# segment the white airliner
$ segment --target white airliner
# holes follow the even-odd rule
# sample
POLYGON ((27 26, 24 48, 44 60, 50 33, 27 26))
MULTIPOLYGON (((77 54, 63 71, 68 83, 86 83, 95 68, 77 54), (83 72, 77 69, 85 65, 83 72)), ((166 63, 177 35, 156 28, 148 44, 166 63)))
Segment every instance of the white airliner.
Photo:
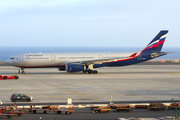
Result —
POLYGON ((33 53, 16 55, 11 57, 7 60, 5 62, 10 65, 17 67, 20 67, 22 70, 22 74, 24 74, 25 73, 24 68, 57 68, 61 71, 72 72, 77 72, 81 71, 84 73, 88 72, 87 73, 91 74, 93 73, 97 75, 98 71, 93 69, 96 68, 108 66, 121 66, 130 65, 142 62, 153 59, 154 58, 168 54, 168 52, 161 52, 161 49, 166 38, 168 31, 166 30, 161 30, 157 35, 144 49, 138 52, 132 53, 109 53, 79 53, 33 53))

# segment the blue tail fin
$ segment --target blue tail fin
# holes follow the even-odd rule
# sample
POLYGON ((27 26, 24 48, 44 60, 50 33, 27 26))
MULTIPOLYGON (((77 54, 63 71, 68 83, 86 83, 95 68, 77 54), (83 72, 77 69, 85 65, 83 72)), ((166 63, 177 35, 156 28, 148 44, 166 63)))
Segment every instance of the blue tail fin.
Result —
POLYGON ((151 52, 149 53, 154 52, 160 52, 161 50, 167 35, 168 31, 169 30, 161 30, 153 40, 147 45, 145 49, 142 50, 142 52, 151 52))

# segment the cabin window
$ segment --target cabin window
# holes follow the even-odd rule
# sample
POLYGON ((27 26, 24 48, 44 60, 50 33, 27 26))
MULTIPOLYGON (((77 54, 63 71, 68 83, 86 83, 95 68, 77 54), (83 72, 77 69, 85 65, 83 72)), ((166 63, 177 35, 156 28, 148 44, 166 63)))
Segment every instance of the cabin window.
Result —
POLYGON ((67 59, 67 57, 59 57, 59 59, 67 59))
POLYGON ((69 57, 69 59, 93 59, 95 57, 69 57))

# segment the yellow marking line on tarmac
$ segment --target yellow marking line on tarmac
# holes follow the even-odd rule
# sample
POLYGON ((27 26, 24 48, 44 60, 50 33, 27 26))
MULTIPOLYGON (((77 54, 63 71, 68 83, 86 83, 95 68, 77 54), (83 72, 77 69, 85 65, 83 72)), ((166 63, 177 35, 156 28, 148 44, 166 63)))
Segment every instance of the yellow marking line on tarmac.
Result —
POLYGON ((99 99, 94 98, 88 95, 86 94, 88 93, 80 93, 79 91, 75 91, 67 89, 65 89, 61 87, 48 83, 40 80, 34 79, 34 80, 45 84, 59 88, 58 90, 61 90, 63 92, 67 92, 65 93, 76 95, 80 95, 88 98, 93 99, 97 101, 99 101, 99 99))
POLYGON ((44 96, 44 98, 60 98, 60 96, 44 96))
POLYGON ((31 96, 40 96, 42 94, 28 94, 31 96))
POLYGON ((167 72, 169 73, 165 73, 168 74, 180 74, 180 72, 167 72))
POLYGON ((11 75, 30 75, 28 74, 8 74, 11 75))

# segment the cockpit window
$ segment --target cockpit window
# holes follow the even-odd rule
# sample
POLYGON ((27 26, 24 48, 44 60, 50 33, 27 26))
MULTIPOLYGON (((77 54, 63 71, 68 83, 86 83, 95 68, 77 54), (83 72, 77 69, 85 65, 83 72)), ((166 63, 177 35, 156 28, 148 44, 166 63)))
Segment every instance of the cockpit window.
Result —
POLYGON ((14 60, 14 57, 9 58, 12 60, 14 60))

